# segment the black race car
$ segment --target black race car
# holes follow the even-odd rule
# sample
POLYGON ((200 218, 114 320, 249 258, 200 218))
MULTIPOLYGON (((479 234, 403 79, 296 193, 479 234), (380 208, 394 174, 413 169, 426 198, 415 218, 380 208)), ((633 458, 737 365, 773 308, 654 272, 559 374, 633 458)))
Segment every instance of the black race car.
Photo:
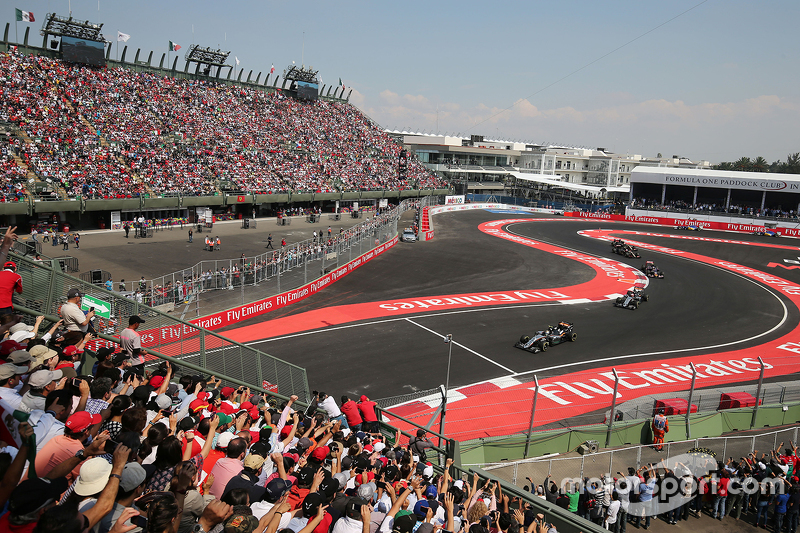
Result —
POLYGON ((645 265, 642 266, 640 270, 645 273, 648 277, 653 278, 659 278, 664 279, 664 273, 655 265, 653 261, 646 261, 645 265))
POLYGON ((634 310, 638 308, 640 303, 643 302, 648 301, 649 297, 645 293, 642 288, 635 287, 629 290, 628 290, 626 295, 617 298, 614 304, 616 306, 634 310))
POLYGON ((639 258, 641 257, 638 252, 638 248, 626 243, 620 239, 616 239, 611 243, 612 248, 612 252, 630 258, 639 258))
POLYGON ((538 331, 532 336, 524 335, 519 340, 514 346, 534 353, 547 351, 550 346, 556 345, 566 341, 572 342, 577 340, 577 334, 573 330, 573 323, 559 322, 558 326, 549 326, 546 330, 538 331))

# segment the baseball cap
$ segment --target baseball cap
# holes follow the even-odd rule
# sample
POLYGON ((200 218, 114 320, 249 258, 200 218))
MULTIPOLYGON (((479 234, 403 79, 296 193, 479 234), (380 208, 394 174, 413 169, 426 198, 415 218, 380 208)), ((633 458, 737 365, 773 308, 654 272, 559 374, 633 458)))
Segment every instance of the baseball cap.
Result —
POLYGON ((296 476, 298 485, 302 485, 309 486, 313 482, 313 478, 315 473, 315 468, 308 466, 306 466, 299 471, 296 476))
POLYGON ((231 423, 233 419, 230 415, 223 413, 218 413, 220 412, 216 413, 219 419, 219 424, 220 426, 231 423))
POLYGON ((340 485, 339 481, 333 477, 325 477, 320 484, 318 491, 324 494, 329 501, 340 489, 340 485))
POLYGON ((145 323, 145 320, 144 320, 137 315, 133 315, 129 317, 129 325, 132 325, 138 323, 145 323))
POLYGON ((192 412, 196 413, 205 409, 209 408, 209 403, 202 399, 195 399, 189 404, 189 408, 192 412))
POLYGON ((81 297, 84 295, 79 289, 75 288, 71 288, 67 293, 67 299, 71 299, 79 296, 81 297))
POLYGON ((344 489, 348 482, 350 477, 349 472, 341 472, 334 475, 333 478, 334 480, 338 481, 339 485, 338 489, 340 490, 344 489))
POLYGON ((39 389, 44 387, 53 381, 61 379, 64 376, 61 370, 50 371, 48 370, 40 370, 31 374, 28 384, 33 388, 39 389))
POLYGON ((170 397, 165 394, 160 394, 155 398, 155 402, 160 409, 170 409, 172 406, 172 401, 170 397))
POLYGON ((217 441, 216 446, 219 448, 227 448, 229 444, 235 437, 232 433, 228 432, 224 432, 217 436, 217 441))
POLYGON ((275 503, 282 497, 284 493, 292 487, 292 482, 288 480, 284 480, 280 478, 275 478, 267 484, 265 491, 265 500, 271 503, 275 503))
POLYGON ((121 475, 120 484, 121 491, 129 492, 143 483, 146 477, 146 470, 137 462, 131 462, 126 464, 121 475))
POLYGON ((94 457, 84 462, 80 469, 80 472, 74 487, 75 494, 82 496, 89 496, 99 492, 104 488, 107 483, 112 470, 112 465, 105 459, 101 457, 94 457))
POLYGON ((66 428, 76 433, 83 431, 91 426, 102 422, 102 416, 99 414, 91 414, 86 411, 78 411, 70 416, 65 423, 66 428))
POLYGON ((223 533, 251 533, 259 526, 259 520, 251 514, 235 513, 224 523, 223 533))
POLYGON ((230 396, 235 390, 234 388, 229 386, 226 386, 221 388, 221 393, 225 398, 231 397, 230 396))
POLYGON ((149 385, 155 388, 159 388, 163 383, 164 379, 164 377, 159 375, 157 376, 152 376, 148 384, 149 385))
POLYGON ((430 499, 436 499, 437 497, 437 490, 435 486, 433 485, 429 485, 424 492, 424 494, 425 498, 430 499))
POLYGON ((15 365, 10 363, 0 365, 0 380, 5 380, 10 378, 16 375, 22 375, 28 372, 28 369, 25 367, 15 365))
POLYGON ((17 342, 10 339, 6 339, 0 343, 0 356, 6 357, 12 352, 16 350, 21 350, 25 348, 17 342))
POLYGON ((368 503, 366 500, 360 497, 351 498, 347 503, 345 512, 347 516, 352 519, 356 519, 360 517, 362 505, 367 505, 368 503))
POLYGON ((84 352, 84 350, 80 349, 73 345, 69 346, 68 346, 63 349, 63 354, 70 357, 84 352))
POLYGON ((413 512, 416 517, 420 520, 424 520, 427 514, 427 511, 430 507, 428 500, 420 500, 415 504, 413 512))
POLYGON ((262 467, 263 463, 265 462, 265 458, 261 456, 256 454, 251 453, 245 457, 244 462, 244 467, 250 468, 254 470, 257 470, 262 467))
POLYGON ((180 420, 178 425, 179 429, 184 431, 188 431, 195 428, 199 422, 199 420, 192 416, 187 416, 180 420))
POLYGON ((303 501, 302 506, 302 513, 303 517, 308 518, 315 516, 318 510, 319 506, 325 503, 325 499, 323 495, 318 492, 314 492, 307 495, 303 501))
POLYGON ((380 442, 376 442, 373 446, 374 451, 380 452, 384 450, 386 447, 385 443, 378 441, 380 442))
MULTIPOLYGON (((402 533, 411 533, 417 522, 416 518, 412 513, 408 513, 401 516, 396 516, 394 523, 393 530, 402 533)), ((404 511, 399 511, 397 514, 399 515, 404 511)))
POLYGON ((371 501, 374 495, 377 486, 372 482, 360 484, 356 492, 357 496, 367 501, 371 501))
POLYGON ((21 364, 31 362, 32 358, 31 354, 25 350, 15 350, 8 355, 7 361, 14 364, 21 364))
POLYGON ((330 452, 330 448, 327 446, 320 446, 312 451, 310 458, 318 462, 323 462, 330 452))
POLYGON ((53 480, 42 478, 26 479, 19 484, 10 495, 9 504, 9 510, 12 515, 25 515, 33 512, 52 500, 57 498, 68 489, 69 483, 66 477, 62 477, 53 480))
POLYGON ((307 450, 313 446, 313 442, 307 437, 303 437, 298 440, 298 441, 296 445, 298 448, 302 448, 303 450, 307 450))

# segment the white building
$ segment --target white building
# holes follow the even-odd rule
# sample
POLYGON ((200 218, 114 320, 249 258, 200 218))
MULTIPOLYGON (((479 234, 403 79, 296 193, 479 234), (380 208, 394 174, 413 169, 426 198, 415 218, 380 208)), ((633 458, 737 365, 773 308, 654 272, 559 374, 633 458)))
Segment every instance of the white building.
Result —
POLYGON ((612 153, 602 148, 593 149, 484 139, 481 135, 467 138, 385 130, 402 141, 408 151, 414 153, 423 164, 449 178, 455 185, 459 193, 497 194, 501 191, 533 186, 560 187, 583 192, 588 196, 604 196, 611 191, 627 199, 630 189, 631 171, 637 166, 684 168, 711 168, 708 161, 695 162, 676 156, 669 158, 646 158, 640 155, 625 155, 612 153))

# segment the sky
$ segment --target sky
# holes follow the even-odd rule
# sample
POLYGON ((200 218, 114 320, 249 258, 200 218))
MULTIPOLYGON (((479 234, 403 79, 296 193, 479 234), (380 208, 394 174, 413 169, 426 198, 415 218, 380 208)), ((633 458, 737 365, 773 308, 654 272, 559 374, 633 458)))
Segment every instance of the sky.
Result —
MULTIPOLYGON (((141 47, 144 59, 152 49, 156 65, 171 40, 181 45, 180 58, 192 43, 231 51, 230 64, 238 57, 241 69, 265 76, 273 63, 278 74, 293 61, 316 69, 324 84, 338 84, 339 77, 352 93, 350 101, 384 128, 574 146, 599 147, 621 154, 679 156, 715 163, 763 155, 770 163, 800 150, 800 43, 796 29, 800 8, 798 0, 582 1, 385 1, 293 2, 265 0, 228 1, 12 0, 0 21, 10 23, 9 39, 14 41, 14 7, 35 13, 36 22, 30 24, 37 46, 44 14, 51 12, 103 24, 105 38, 115 41, 118 30, 130 35, 128 60, 141 47)), ((21 37, 27 24, 17 23, 21 37)))

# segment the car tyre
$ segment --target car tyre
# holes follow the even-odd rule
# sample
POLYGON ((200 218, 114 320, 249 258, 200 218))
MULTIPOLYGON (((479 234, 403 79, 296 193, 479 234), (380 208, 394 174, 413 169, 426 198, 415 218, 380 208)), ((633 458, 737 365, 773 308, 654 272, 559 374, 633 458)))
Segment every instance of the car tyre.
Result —
POLYGON ((570 336, 569 334, 568 340, 573 342, 577 340, 577 333, 575 333, 573 332, 570 336))
POLYGON ((545 341, 542 341, 540 345, 540 349, 542 352, 546 352, 548 350, 549 346, 549 342, 545 341))

